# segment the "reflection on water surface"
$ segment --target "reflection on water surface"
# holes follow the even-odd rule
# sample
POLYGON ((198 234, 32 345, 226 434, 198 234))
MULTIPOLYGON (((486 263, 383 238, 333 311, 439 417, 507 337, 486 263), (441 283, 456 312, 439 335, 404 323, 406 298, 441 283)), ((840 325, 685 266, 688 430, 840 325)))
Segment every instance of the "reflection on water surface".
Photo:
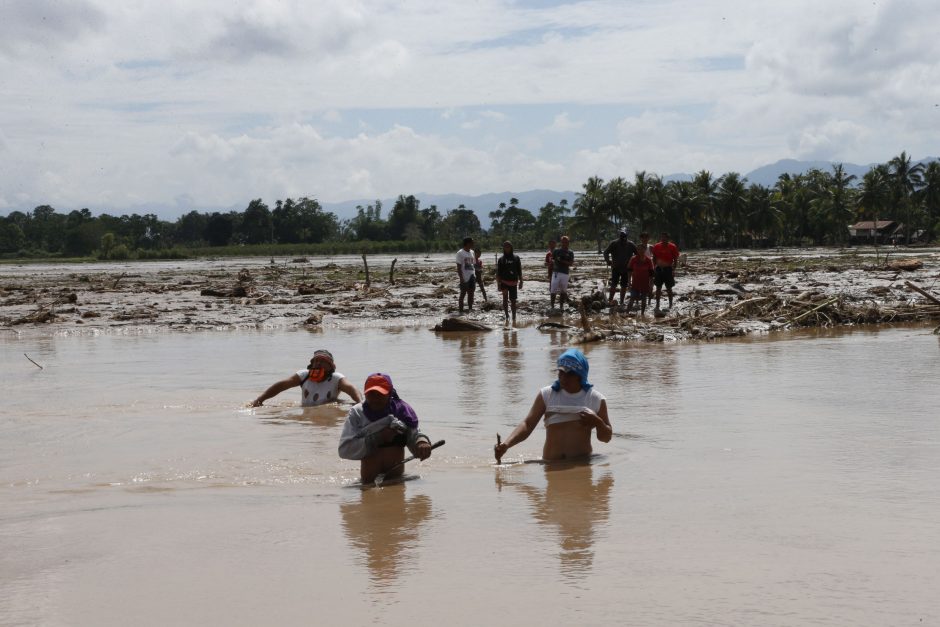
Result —
MULTIPOLYGON (((539 388, 554 381, 554 360, 567 346, 567 335, 525 327, 482 334, 439 335, 421 329, 179 334, 0 339, 0 375, 5 393, 0 429, 0 624, 307 624, 311 621, 357 624, 607 624, 612 616, 627 615, 637 624, 940 624, 936 562, 940 549, 940 385, 940 341, 923 328, 811 333, 692 345, 593 344, 585 346, 592 381, 607 398, 615 436, 589 464, 562 466, 520 463, 493 468, 494 433, 507 433, 525 415, 539 388), (358 463, 339 460, 336 453, 345 407, 300 408, 299 391, 286 391, 262 409, 245 406, 274 379, 304 366, 318 347, 331 348, 340 370, 360 387, 369 372, 387 371, 431 438, 449 442, 425 462, 408 464, 412 482, 358 490, 358 463), (40 371, 23 358, 24 351, 46 367, 40 371)), ((545 431, 541 429, 511 451, 515 461, 539 458, 545 431)))

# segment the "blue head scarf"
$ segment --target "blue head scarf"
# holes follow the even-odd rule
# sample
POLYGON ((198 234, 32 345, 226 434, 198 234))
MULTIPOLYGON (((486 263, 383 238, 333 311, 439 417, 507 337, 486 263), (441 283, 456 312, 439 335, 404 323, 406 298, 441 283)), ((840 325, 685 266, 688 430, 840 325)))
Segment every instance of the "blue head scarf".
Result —
MULTIPOLYGON (((563 368, 571 372, 575 372, 580 378, 582 388, 588 390, 594 386, 588 382, 589 363, 583 353, 577 349, 568 349, 560 355, 557 361, 557 365, 559 369, 563 368)), ((556 380, 551 386, 553 390, 557 391, 561 388, 560 381, 556 380)))

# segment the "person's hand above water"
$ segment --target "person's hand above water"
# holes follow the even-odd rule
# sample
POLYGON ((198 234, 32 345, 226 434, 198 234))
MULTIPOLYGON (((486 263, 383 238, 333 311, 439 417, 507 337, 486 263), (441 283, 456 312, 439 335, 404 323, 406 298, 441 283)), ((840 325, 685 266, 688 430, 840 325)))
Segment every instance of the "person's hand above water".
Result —
POLYGON ((588 408, 583 408, 579 413, 581 425, 591 428, 597 427, 600 424, 604 424, 600 416, 592 410, 588 408))
POLYGON ((420 460, 425 460, 430 457, 432 452, 432 448, 430 442, 426 440, 422 439, 415 446, 415 456, 420 460))
POLYGON ((505 443, 500 443, 494 445, 494 452, 497 464, 500 464, 502 456, 506 453, 509 447, 505 443))

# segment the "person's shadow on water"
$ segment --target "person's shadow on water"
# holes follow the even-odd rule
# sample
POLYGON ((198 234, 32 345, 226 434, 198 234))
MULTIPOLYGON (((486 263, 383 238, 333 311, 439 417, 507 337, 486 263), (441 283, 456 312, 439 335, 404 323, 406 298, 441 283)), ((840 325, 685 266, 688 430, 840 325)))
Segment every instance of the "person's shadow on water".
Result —
POLYGON ((525 494, 529 499, 536 520, 553 531, 559 541, 559 554, 561 574, 567 578, 579 579, 590 573, 593 566, 594 544, 599 528, 608 523, 610 508, 610 494, 614 479, 609 469, 599 467, 587 461, 575 462, 551 462, 543 465, 547 486, 543 489, 523 482, 503 479, 501 473, 497 472, 496 481, 499 488, 508 487, 525 494))
POLYGON ((431 518, 432 510, 430 496, 420 494, 406 498, 405 484, 396 484, 378 488, 366 488, 361 491, 360 498, 340 505, 344 531, 352 547, 360 552, 359 561, 368 568, 371 582, 376 589, 387 589, 396 585, 398 575, 403 566, 416 559, 422 525, 431 518))

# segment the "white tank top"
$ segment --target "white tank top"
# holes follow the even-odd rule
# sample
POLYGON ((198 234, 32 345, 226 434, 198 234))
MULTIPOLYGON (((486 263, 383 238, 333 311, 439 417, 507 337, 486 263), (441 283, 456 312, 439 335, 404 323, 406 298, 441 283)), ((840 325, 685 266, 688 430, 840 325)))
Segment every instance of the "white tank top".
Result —
POLYGON ((320 405, 337 401, 339 383, 345 377, 342 374, 334 371, 330 377, 321 382, 317 382, 313 381, 308 378, 308 370, 304 369, 297 372, 297 376, 304 380, 301 386, 302 394, 302 406, 306 407, 320 405))
POLYGON ((572 394, 562 390, 553 390, 551 386, 547 386, 539 390, 546 407, 543 423, 547 426, 580 419, 579 412, 586 408, 598 413, 600 409, 601 404, 606 398, 593 387, 587 390, 583 389, 579 393, 572 394))

